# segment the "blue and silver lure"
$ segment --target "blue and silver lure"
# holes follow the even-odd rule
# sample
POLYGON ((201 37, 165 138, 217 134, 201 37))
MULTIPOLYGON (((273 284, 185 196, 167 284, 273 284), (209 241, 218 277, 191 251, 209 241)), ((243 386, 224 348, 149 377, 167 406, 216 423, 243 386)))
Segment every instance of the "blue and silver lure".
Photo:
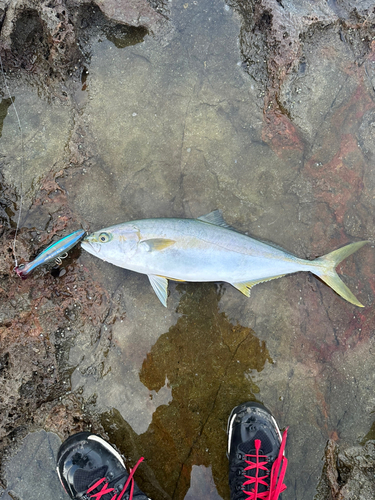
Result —
POLYGON ((33 261, 18 265, 14 270, 22 279, 26 279, 29 274, 37 267, 43 264, 45 264, 54 260, 61 261, 61 256, 67 252, 79 242, 85 235, 85 230, 78 230, 47 247, 41 254, 36 257, 33 261))

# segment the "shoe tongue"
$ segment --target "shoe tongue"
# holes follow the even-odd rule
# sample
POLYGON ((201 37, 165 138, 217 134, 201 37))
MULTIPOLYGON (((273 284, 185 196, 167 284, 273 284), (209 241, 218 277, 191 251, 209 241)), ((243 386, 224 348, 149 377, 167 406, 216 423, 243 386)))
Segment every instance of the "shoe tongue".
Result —
POLYGON ((73 481, 74 487, 77 492, 86 492, 93 483, 101 478, 105 477, 108 467, 109 466, 102 466, 102 467, 92 470, 77 469, 74 474, 73 481))
POLYGON ((265 433, 260 430, 258 430, 255 435, 254 438, 248 441, 244 442, 239 445, 239 449, 244 453, 249 454, 255 451, 255 440, 258 439, 261 441, 261 448, 262 454, 266 455, 271 452, 273 448, 270 440, 265 433))

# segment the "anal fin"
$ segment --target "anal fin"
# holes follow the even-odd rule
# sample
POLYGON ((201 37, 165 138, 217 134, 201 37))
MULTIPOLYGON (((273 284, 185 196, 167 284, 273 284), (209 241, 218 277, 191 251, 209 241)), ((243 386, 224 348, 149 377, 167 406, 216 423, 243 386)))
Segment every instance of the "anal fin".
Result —
POLYGON ((167 297, 168 281, 165 277, 154 275, 148 275, 148 277, 152 287, 160 301, 166 308, 167 306, 167 297))
POLYGON ((251 280, 242 282, 232 283, 230 284, 233 286, 246 296, 250 297, 251 288, 256 285, 263 282, 271 281, 271 280, 283 277, 285 275, 279 275, 277 276, 270 277, 268 278, 264 278, 256 280, 251 280))

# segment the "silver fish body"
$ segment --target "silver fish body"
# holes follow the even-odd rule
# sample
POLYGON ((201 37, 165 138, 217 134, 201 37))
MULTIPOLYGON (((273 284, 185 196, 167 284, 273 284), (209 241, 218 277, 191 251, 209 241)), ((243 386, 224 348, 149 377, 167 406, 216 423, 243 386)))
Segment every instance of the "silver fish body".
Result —
POLYGON ((330 281, 338 281, 342 289, 338 293, 357 305, 361 305, 336 274, 333 267, 367 242, 360 242, 349 245, 335 252, 346 251, 334 256, 333 260, 327 256, 311 261, 301 259, 279 248, 251 238, 232 229, 223 220, 219 210, 197 219, 147 219, 128 222, 107 228, 87 236, 82 243, 82 248, 94 255, 117 266, 148 275, 151 283, 161 302, 166 305, 168 279, 195 282, 224 281, 230 283, 249 297, 251 287, 261 282, 266 281, 299 271, 310 271, 319 276, 338 292, 338 283, 334 286, 330 281), (326 273, 331 275, 324 279, 326 273))

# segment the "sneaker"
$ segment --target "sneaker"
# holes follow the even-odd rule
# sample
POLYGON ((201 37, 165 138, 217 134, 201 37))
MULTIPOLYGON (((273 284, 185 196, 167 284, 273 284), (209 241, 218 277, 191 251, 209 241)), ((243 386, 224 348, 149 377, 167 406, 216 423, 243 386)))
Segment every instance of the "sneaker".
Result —
POLYGON ((143 460, 142 457, 132 470, 127 471, 122 457, 110 444, 97 435, 86 432, 81 432, 69 437, 60 447, 57 458, 57 472, 60 480, 67 494, 74 500, 149 500, 147 496, 139 489, 133 478, 134 472, 143 460))
POLYGON ((287 433, 287 429, 281 434, 275 420, 271 414, 263 405, 252 402, 247 402, 233 409, 229 418, 227 430, 228 436, 229 480, 231 500, 277 500, 286 487, 283 482, 287 465, 287 460, 284 454, 287 433))

